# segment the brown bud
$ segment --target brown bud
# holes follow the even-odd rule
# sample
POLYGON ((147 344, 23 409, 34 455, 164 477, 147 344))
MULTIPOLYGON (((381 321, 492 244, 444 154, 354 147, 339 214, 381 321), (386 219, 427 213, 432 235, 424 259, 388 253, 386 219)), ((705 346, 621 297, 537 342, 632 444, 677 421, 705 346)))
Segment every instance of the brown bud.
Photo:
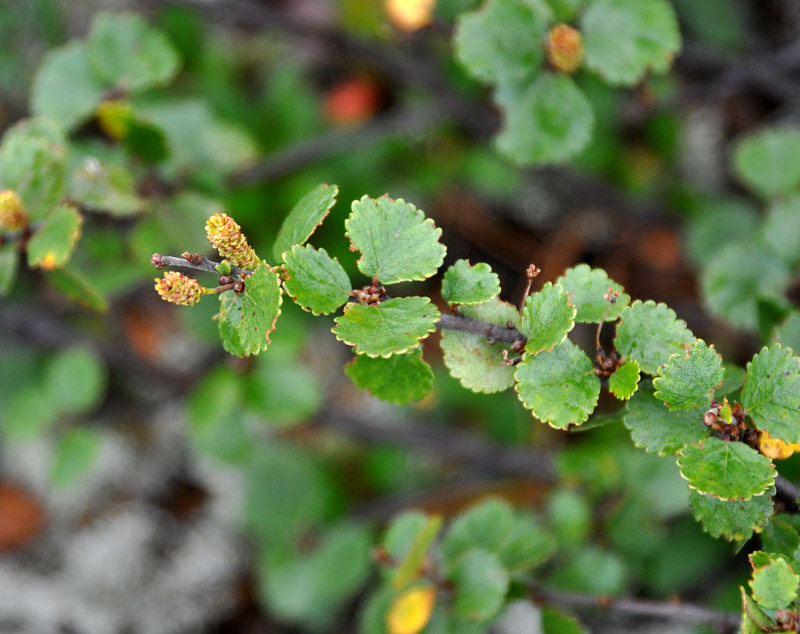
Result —
POLYGON ((220 277, 219 275, 218 283, 221 285, 226 285, 231 284, 233 283, 233 279, 229 276, 225 275, 221 275, 220 277))
POLYGON ((245 290, 245 283, 242 281, 238 281, 233 284, 233 289, 234 291, 237 295, 243 293, 245 290))
POLYGON ((154 253, 151 258, 151 264, 158 270, 162 270, 165 266, 162 254, 154 253))
POLYGON ((546 46, 549 63, 556 69, 566 73, 573 73, 580 67, 584 53, 582 38, 580 32, 571 26, 561 23, 552 27, 549 32, 546 46))

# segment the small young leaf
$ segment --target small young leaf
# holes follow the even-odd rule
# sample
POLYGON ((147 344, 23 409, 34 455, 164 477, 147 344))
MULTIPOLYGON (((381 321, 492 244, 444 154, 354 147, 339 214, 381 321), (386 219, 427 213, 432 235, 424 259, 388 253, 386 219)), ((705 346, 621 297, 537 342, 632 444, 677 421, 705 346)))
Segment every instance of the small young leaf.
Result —
POLYGON ((613 321, 617 319, 622 311, 630 303, 630 296, 623 292, 623 287, 610 279, 604 270, 592 268, 586 264, 580 264, 572 268, 567 269, 563 275, 556 280, 556 284, 560 284, 569 294, 569 300, 577 309, 575 322, 599 323, 608 310, 605 321, 613 321), (614 305, 610 307, 610 302, 604 297, 610 288, 621 294, 614 305))
POLYGON ((666 72, 680 47, 681 41, 677 18, 671 4, 665 0, 639 0, 632 2, 625 0, 594 0, 583 15, 581 21, 581 30, 584 41, 586 66, 598 73, 611 83, 630 86, 638 82, 649 69, 657 73, 666 72))
POLYGON ((503 128, 495 140, 498 150, 517 164, 544 164, 561 162, 574 156, 582 150, 590 140, 594 124, 594 115, 590 103, 571 77, 562 74, 544 73, 532 83, 523 87, 512 85, 500 86, 495 94, 495 101, 506 111, 503 128))
POLYGON ((0 245, 0 298, 8 293, 13 284, 16 277, 19 261, 19 254, 16 246, 13 242, 5 245, 0 245))
POLYGON ((245 282, 245 291, 240 295, 224 292, 220 297, 219 331, 226 351, 237 356, 249 356, 265 350, 270 342, 269 335, 274 331, 276 322, 281 312, 282 296, 279 275, 262 263, 245 282))
POLYGON ((345 225, 352 249, 361 251, 362 256, 358 261, 358 268, 366 276, 377 279, 383 284, 390 284, 404 281, 423 280, 435 274, 443 262, 446 249, 439 241, 441 229, 436 228, 431 219, 426 219, 422 211, 401 199, 393 200, 385 196, 375 199, 365 196, 352 204, 352 212, 345 225))
POLYGON ((758 605, 745 591, 744 587, 740 586, 740 590, 742 602, 742 615, 741 634, 761 634, 764 632, 768 632, 776 627, 776 621, 762 610, 758 605))
POLYGON ((677 353, 670 357, 667 363, 659 369, 658 375, 653 382, 656 398, 666 403, 670 410, 686 410, 710 404, 715 388, 721 385, 723 381, 722 359, 713 346, 709 347, 703 340, 699 339, 683 353, 677 353))
POLYGON ((51 400, 59 412, 74 414, 87 412, 95 408, 102 398, 106 382, 106 368, 96 353, 85 347, 74 347, 62 351, 52 359, 46 371, 44 387, 47 398, 51 400))
POLYGON ((708 495, 701 494, 694 490, 690 490, 689 501, 696 520, 700 522, 707 533, 716 538, 722 536, 729 541, 739 541, 749 539, 755 530, 761 530, 768 524, 773 512, 773 505, 772 496, 775 492, 774 486, 769 492, 746 500, 724 500, 708 495))
POLYGON ((164 35, 148 26, 142 17, 134 14, 119 14, 101 13, 95 17, 87 43, 90 63, 94 75, 108 86, 131 92, 138 92, 168 83, 176 74, 179 68, 179 59, 177 53, 164 35))
POLYGON ((476 304, 490 301, 500 294, 500 282, 497 274, 493 272, 488 264, 481 263, 471 266, 467 260, 460 259, 448 269, 443 276, 441 291, 442 297, 450 304, 476 304))
POLYGON ((747 136, 738 142, 734 152, 733 167, 740 180, 754 192, 766 198, 771 198, 791 193, 800 186, 800 131, 795 128, 782 126, 768 128, 747 136))
POLYGON ((345 371, 357 387, 368 390, 372 395, 386 401, 403 404, 422 399, 432 389, 434 377, 431 368, 422 358, 421 350, 404 354, 396 354, 386 358, 379 357, 375 358, 364 355, 359 355, 345 367, 345 371))
POLYGON ((321 184, 304 196, 293 208, 284 220, 280 229, 273 248, 273 253, 276 259, 281 259, 283 253, 296 245, 303 245, 321 224, 335 204, 339 189, 336 185, 321 184))
POLYGON ((64 205, 55 208, 42 225, 31 238, 28 244, 28 260, 30 265, 48 270, 62 267, 70 257, 77 241, 80 237, 83 218, 74 207, 64 205))
POLYGON ((780 344, 774 344, 768 348, 764 347, 747 365, 747 374, 741 395, 741 402, 758 429, 763 429, 773 437, 788 443, 800 443, 800 358, 788 348, 782 348, 780 344))
POLYGON ((474 77, 485 82, 519 84, 529 79, 538 72, 544 57, 547 29, 553 17, 549 7, 543 0, 488 0, 481 9, 462 15, 458 21, 454 38, 454 46, 457 58, 474 77))
POLYGON ((768 610, 779 610, 787 607, 796 599, 800 585, 800 577, 782 557, 769 557, 769 564, 760 567, 756 563, 756 553, 752 553, 750 558, 754 568, 753 577, 749 584, 754 598, 761 608, 768 610))
POLYGON ((656 375, 660 366, 666 362, 673 353, 684 352, 684 345, 691 345, 695 339, 683 320, 678 320, 675 312, 662 303, 657 304, 651 300, 644 303, 638 299, 622 311, 614 342, 617 350, 624 358, 638 361, 643 372, 656 375))
POLYGON ((520 324, 520 329, 528 338, 526 345, 526 352, 534 355, 543 350, 549 350, 565 341, 568 333, 573 329, 575 323, 576 307, 570 303, 568 293, 561 285, 548 282, 544 286, 541 291, 528 296, 524 307, 520 324))
POLYGON ((678 464, 682 475, 689 483, 689 487, 701 493, 728 500, 747 500, 765 493, 773 484, 777 474, 769 459, 744 443, 725 441, 712 436, 694 445, 685 446, 679 453, 678 464))
POLYGON ((76 482, 86 475, 94 463, 99 451, 102 439, 97 431, 88 427, 79 427, 70 430, 61 437, 55 449, 55 454, 51 465, 50 480, 54 486, 67 486, 76 482))
POLYGON ((53 50, 46 55, 34 78, 31 93, 30 104, 33 114, 50 118, 64 130, 68 131, 92 117, 106 89, 94 75, 90 65, 88 51, 85 43, 75 41, 53 50))
MULTIPOLYGON (((503 366, 502 350, 510 351, 510 346, 501 342, 490 344, 485 337, 476 334, 452 331, 442 331, 440 346, 444 355, 444 363, 452 375, 460 381, 463 386, 476 392, 490 393, 504 390, 514 385, 514 367, 510 365, 503 366)), ((516 307, 496 299, 481 304, 461 306, 460 313, 466 317, 486 321, 504 326, 509 321, 518 326, 520 317, 516 307)))
POLYGON ((461 618, 483 622, 487 621, 496 615, 502 605, 509 583, 508 575, 495 554, 482 549, 473 549, 466 553, 453 573, 451 579, 455 587, 454 611, 461 618))
POLYGON ((284 289, 303 309, 309 310, 315 315, 331 313, 347 302, 352 286, 346 272, 336 258, 331 258, 324 249, 317 250, 310 245, 302 246, 296 245, 283 253, 283 262, 289 276, 284 280, 284 289))
POLYGON ((788 266, 793 267, 800 261, 800 213, 800 194, 796 194, 784 200, 774 202, 769 208, 764 222, 763 229, 764 238, 771 251, 783 260, 788 266))
POLYGON ((427 557, 428 550, 443 524, 441 516, 437 515, 428 518, 424 526, 418 533, 406 555, 401 561, 394 575, 393 584, 396 590, 403 590, 411 583, 418 579, 427 557))
POLYGON ((642 381, 636 394, 625 407, 624 425, 630 430, 635 445, 650 453, 656 453, 662 456, 674 454, 685 446, 699 441, 707 437, 709 433, 702 421, 702 415, 692 411, 678 411, 672 412, 659 400, 654 395, 654 391, 650 381, 642 381))
POLYGON ((526 354, 515 373, 516 387, 519 398, 525 407, 531 410, 534 416, 556 428, 565 429, 571 424, 579 424, 587 420, 597 403, 600 390, 600 382, 594 371, 592 362, 580 348, 568 340, 550 350, 541 352, 535 356, 526 354))
POLYGON ((391 299, 376 305, 365 305, 354 303, 346 304, 343 314, 335 319, 336 325, 332 330, 338 339, 354 347, 357 354, 365 354, 371 357, 385 357, 406 352, 418 346, 420 341, 434 331, 440 315, 438 310, 427 297, 403 297, 391 299))
POLYGON ((620 400, 629 400, 637 390, 640 378, 640 368, 638 362, 634 360, 630 360, 617 368, 609 378, 608 386, 610 392, 620 400))

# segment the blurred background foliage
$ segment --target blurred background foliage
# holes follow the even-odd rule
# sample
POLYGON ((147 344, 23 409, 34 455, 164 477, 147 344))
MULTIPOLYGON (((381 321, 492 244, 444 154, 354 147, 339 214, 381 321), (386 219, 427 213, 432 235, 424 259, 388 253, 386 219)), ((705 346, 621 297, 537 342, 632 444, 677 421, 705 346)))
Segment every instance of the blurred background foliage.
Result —
MULTIPOLYGON (((363 617, 364 594, 377 573, 372 550, 387 520, 411 506, 449 517, 491 494, 535 511, 557 540, 557 552, 536 579, 564 592, 668 598, 677 595, 738 612, 738 586, 748 577, 747 547, 710 538, 691 517, 686 486, 672 463, 634 449, 609 398, 579 434, 556 433, 533 420, 512 394, 480 395, 466 391, 443 370, 434 335, 424 346, 437 374, 434 393, 411 407, 390 406, 354 389, 343 370, 349 352, 330 335, 331 318, 313 318, 286 302, 270 350, 244 361, 223 355, 212 316, 219 309, 212 299, 189 311, 165 304, 152 292, 150 254, 204 250, 203 220, 220 209, 235 217, 258 252, 267 255, 282 220, 301 196, 322 181, 340 186, 339 202, 314 239, 359 279, 342 227, 351 200, 385 193, 412 201, 443 228, 449 264, 460 258, 489 262, 503 282, 503 300, 518 302, 531 261, 543 270, 537 284, 551 281, 577 261, 603 268, 633 296, 664 301, 730 361, 743 365, 765 340, 800 347, 796 262, 775 262, 775 244, 800 233, 800 213, 793 207, 763 231, 765 195, 748 191, 747 167, 733 162, 736 140, 766 125, 798 125, 800 8, 785 0, 674 0, 685 42, 671 72, 620 91, 581 71, 576 77, 598 120, 591 144, 566 166, 527 169, 510 166, 490 145, 501 119, 484 90, 453 59, 450 40, 456 16, 477 6, 473 0, 438 0, 432 24, 412 33, 396 27, 379 1, 90 1, 0 1, 0 127, 6 129, 28 114, 33 77, 47 50, 86 34, 97 11, 137 10, 166 35, 182 61, 175 83, 135 96, 136 111, 166 129, 170 158, 155 165, 139 145, 140 160, 126 164, 121 144, 100 143, 103 115, 79 127, 69 148, 78 169, 70 191, 92 186, 89 156, 101 155, 116 168, 84 225, 80 248, 61 272, 22 269, 0 305, 0 549, 0 631, 76 631, 352 631, 363 617)), ((596 631, 655 631, 653 622, 589 614, 583 620, 596 631)), ((435 280, 407 287, 441 302, 435 280)), ((782 475, 800 477, 798 457, 783 462, 782 475)), ((578 325, 578 336, 589 350, 593 332, 578 325)), ((570 1, 550 0, 554 10, 569 11, 570 1)))

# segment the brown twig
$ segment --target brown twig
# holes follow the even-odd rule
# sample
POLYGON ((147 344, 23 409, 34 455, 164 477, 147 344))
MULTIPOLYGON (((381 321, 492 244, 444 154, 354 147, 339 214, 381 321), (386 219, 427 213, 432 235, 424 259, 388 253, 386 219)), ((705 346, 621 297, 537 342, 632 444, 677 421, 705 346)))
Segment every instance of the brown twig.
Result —
MULTIPOLYGON (((219 270, 215 267, 221 263, 209 259, 205 256, 197 254, 192 254, 192 260, 180 257, 158 254, 154 254, 150 261, 159 270, 165 267, 182 268, 207 272, 219 275, 219 270)), ((231 265, 230 269, 232 274, 237 276, 242 274, 247 275, 251 275, 253 271, 231 265)))

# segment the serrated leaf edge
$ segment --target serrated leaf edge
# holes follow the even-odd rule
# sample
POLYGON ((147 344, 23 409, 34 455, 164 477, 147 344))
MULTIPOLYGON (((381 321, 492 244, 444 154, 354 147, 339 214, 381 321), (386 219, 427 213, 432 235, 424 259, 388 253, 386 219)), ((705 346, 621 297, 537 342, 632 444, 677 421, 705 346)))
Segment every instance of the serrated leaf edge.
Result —
POLYGON ((291 295, 284 283, 292 278, 286 266, 285 258, 287 253, 294 254, 296 249, 306 248, 310 247, 316 251, 323 253, 341 266, 337 257, 331 257, 323 247, 318 248, 303 243, 292 245, 291 249, 284 251, 280 257, 284 264, 274 267, 273 271, 278 273, 279 277, 283 279, 283 290, 289 298, 303 310, 306 312, 310 312, 315 316, 327 315, 335 312, 348 302, 345 302, 336 308, 328 312, 316 312, 312 308, 304 306, 298 302, 296 297, 291 295))

